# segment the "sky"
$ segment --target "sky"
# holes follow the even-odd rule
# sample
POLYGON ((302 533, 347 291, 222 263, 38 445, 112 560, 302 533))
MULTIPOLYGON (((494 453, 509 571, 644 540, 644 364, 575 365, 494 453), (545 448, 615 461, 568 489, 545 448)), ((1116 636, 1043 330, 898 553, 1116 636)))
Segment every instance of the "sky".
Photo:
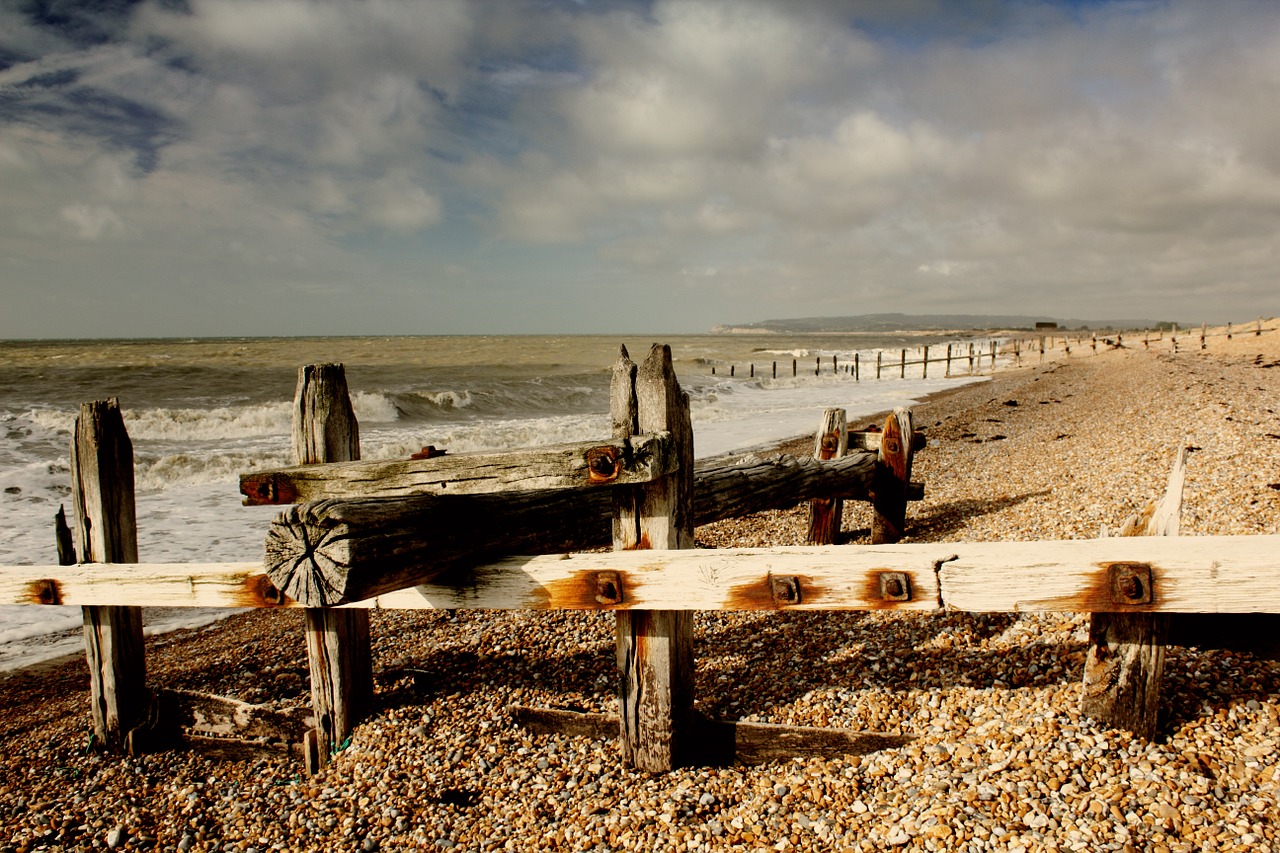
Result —
POLYGON ((1015 314, 1221 323, 1280 313, 1280 2, 939 0, 664 2, 537 0, 90 0, 0 1, 0 338, 268 335, 700 332, 720 323, 888 312, 1015 314))

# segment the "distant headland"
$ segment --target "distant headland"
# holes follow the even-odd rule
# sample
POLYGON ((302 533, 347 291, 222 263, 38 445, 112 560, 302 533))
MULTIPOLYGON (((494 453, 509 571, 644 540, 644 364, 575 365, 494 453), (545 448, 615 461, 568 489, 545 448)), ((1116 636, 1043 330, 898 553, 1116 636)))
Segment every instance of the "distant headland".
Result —
POLYGON ((1142 319, 1087 320, 1039 315, 989 315, 880 313, 853 316, 796 318, 768 320, 744 324, 715 325, 710 331, 715 334, 772 333, 813 333, 933 331, 1016 330, 1056 329, 1067 330, 1117 330, 1170 328, 1173 322, 1142 319))

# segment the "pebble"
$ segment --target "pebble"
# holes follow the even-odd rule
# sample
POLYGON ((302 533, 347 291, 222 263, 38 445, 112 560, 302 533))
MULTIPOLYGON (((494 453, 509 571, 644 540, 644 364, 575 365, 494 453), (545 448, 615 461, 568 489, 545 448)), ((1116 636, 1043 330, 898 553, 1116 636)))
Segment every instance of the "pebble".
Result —
MULTIPOLYGON (((1166 654, 1162 733, 1154 744, 1102 728, 1078 713, 1088 619, 1074 614, 864 613, 698 613, 694 616, 698 710, 713 717, 915 735, 906 747, 830 759, 800 758, 757 767, 689 768, 654 776, 622 768, 614 740, 528 733, 509 719, 510 706, 573 707, 616 714, 612 614, 461 610, 454 613, 372 611, 375 673, 406 666, 433 673, 427 682, 378 678, 377 712, 357 727, 350 744, 313 780, 284 752, 243 759, 214 757, 198 747, 127 758, 86 749, 83 662, 14 676, 0 690, 0 849, 300 850, 871 850, 1280 851, 1280 665, 1237 652, 1171 649, 1166 654)), ((1280 334, 1255 352, 1120 352, 1035 365, 918 405, 915 415, 931 442, 915 461, 927 498, 909 508, 909 537, 921 541, 1095 537, 1163 490, 1173 446, 1185 439, 1195 447, 1188 466, 1183 535, 1280 530, 1280 439, 1280 371, 1255 365, 1280 363, 1280 334)), ((271 659, 275 672, 307 672, 300 611, 285 610, 234 615, 213 630, 177 637, 148 654, 148 678, 157 684, 256 699, 278 709, 297 707, 298 685, 246 666, 271 659)), ((707 526, 697 534, 704 546, 798 544, 808 522, 801 508, 707 526)), ((865 504, 846 502, 844 529, 863 542, 870 522, 865 504)))

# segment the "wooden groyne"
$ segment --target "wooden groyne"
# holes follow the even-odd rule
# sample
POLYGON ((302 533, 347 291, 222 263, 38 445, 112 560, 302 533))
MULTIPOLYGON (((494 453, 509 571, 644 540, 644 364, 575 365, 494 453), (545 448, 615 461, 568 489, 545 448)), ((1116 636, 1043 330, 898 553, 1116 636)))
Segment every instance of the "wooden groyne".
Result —
POLYGON ((1173 641, 1208 647, 1241 639, 1232 631, 1207 634, 1183 614, 1280 614, 1280 593, 1271 582, 1280 536, 1170 537, 1181 501, 1181 464, 1175 464, 1163 501, 1126 528, 1166 534, 1064 542, 904 543, 907 502, 924 488, 911 482, 913 454, 925 444, 908 409, 896 410, 879 431, 850 431, 841 409, 824 412, 812 458, 722 458, 694 466, 687 397, 676 380, 667 347, 656 346, 639 366, 623 351, 613 368, 610 436, 581 444, 510 452, 387 461, 359 461, 358 432, 340 365, 311 366, 300 370, 294 431, 296 460, 331 459, 241 477, 247 501, 285 506, 268 531, 266 562, 137 564, 136 546, 102 551, 93 536, 107 531, 135 543, 131 448, 114 400, 85 404, 76 431, 75 534, 81 560, 66 552, 60 566, 5 566, 0 573, 0 601, 85 605, 95 731, 104 746, 135 751, 164 747, 179 736, 236 735, 305 744, 308 767, 319 768, 367 710, 371 686, 367 609, 585 609, 616 613, 620 715, 616 719, 524 708, 517 717, 568 731, 614 726, 627 764, 654 771, 707 760, 707 743, 744 743, 736 758, 876 749, 902 741, 873 733, 763 727, 701 719, 694 713, 692 611, 703 609, 756 610, 1050 611, 1094 613, 1083 710, 1105 723, 1151 734, 1161 681, 1162 649, 1173 641), (143 647, 132 614, 104 620, 100 609, 147 606, 306 607, 314 716, 311 724, 219 697, 194 696, 147 685, 143 647), (809 501, 809 545, 753 549, 694 549, 696 524, 809 501), (871 546, 837 546, 841 500, 870 500, 875 512, 871 546), (609 553, 569 553, 592 545, 612 545, 609 553))

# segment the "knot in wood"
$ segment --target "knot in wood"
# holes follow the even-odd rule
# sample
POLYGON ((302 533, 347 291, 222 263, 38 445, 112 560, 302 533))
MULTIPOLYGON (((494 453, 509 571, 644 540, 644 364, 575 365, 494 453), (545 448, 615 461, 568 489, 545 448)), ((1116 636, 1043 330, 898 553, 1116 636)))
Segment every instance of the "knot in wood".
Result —
POLYGON ((839 443, 839 437, 837 433, 829 432, 822 436, 820 443, 821 452, 824 454, 824 458, 828 458, 833 455, 838 451, 839 443))

